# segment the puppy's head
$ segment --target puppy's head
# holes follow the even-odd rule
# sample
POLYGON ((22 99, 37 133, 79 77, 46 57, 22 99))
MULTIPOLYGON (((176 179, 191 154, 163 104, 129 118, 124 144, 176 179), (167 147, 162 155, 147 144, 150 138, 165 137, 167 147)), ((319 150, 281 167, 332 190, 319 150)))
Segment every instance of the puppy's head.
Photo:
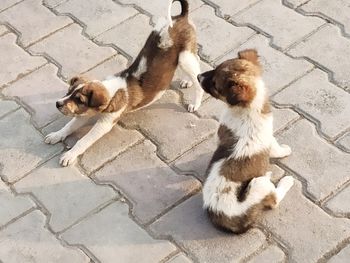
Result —
POLYGON ((203 89, 214 97, 223 101, 230 106, 249 107, 257 95, 261 91, 258 89, 264 89, 263 85, 259 85, 261 78, 261 68, 258 59, 258 55, 256 50, 248 49, 250 50, 245 50, 238 53, 238 58, 225 61, 215 69, 198 75, 198 79, 203 89))
POLYGON ((56 102, 57 109, 65 115, 70 116, 78 116, 93 115, 104 110, 108 106, 110 99, 108 92, 102 83, 97 81, 91 81, 84 77, 79 76, 77 77, 73 77, 69 82, 70 85, 66 96, 56 102))

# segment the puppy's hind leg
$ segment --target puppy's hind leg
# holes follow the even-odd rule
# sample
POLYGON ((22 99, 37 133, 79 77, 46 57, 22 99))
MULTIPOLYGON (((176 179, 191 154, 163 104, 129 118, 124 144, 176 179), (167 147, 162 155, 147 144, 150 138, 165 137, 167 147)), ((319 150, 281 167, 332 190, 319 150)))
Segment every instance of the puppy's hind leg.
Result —
POLYGON ((188 106, 188 111, 190 112, 194 112, 200 107, 203 95, 204 92, 199 83, 197 79, 198 74, 200 74, 200 66, 198 57, 193 53, 190 51, 186 50, 186 51, 181 52, 179 56, 179 65, 180 67, 190 78, 194 88, 195 88, 195 93, 194 98, 192 98, 190 103, 188 106))

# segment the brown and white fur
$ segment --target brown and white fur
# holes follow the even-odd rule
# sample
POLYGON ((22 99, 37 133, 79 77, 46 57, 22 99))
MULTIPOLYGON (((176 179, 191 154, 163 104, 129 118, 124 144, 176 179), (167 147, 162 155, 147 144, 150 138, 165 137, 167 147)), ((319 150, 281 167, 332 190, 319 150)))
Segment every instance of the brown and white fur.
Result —
POLYGON ((238 58, 225 61, 215 69, 197 76, 204 90, 216 98, 225 102, 226 107, 220 121, 220 126, 218 131, 219 145, 212 158, 207 172, 208 176, 203 188, 204 207, 207 211, 211 222, 220 228, 237 233, 243 233, 251 227, 262 210, 266 208, 276 208, 293 184, 293 179, 290 175, 282 178, 277 187, 270 181, 271 172, 268 172, 269 158, 282 158, 291 154, 291 149, 286 145, 279 145, 273 135, 273 119, 265 86, 261 76, 261 69, 256 50, 245 50, 238 53, 238 58))
POLYGON ((139 54, 131 66, 123 71, 102 81, 94 80, 89 80, 83 77, 74 77, 70 82, 69 91, 65 97, 57 101, 56 106, 63 114, 74 117, 69 123, 60 130, 49 134, 45 139, 45 143, 54 144, 62 140, 85 124, 92 115, 99 115, 98 120, 89 133, 77 142, 75 146, 61 156, 60 163, 64 166, 70 165, 80 155, 95 142, 105 134, 109 132, 122 114, 140 109, 149 105, 161 97, 165 90, 169 87, 175 71, 178 66, 190 77, 196 92, 192 104, 188 105, 188 110, 192 112, 198 109, 201 103, 203 92, 197 79, 200 69, 197 53, 197 48, 195 28, 188 18, 189 6, 187 0, 173 0, 170 4, 177 1, 181 4, 181 14, 172 18, 170 13, 171 7, 169 7, 168 19, 161 19, 156 25, 139 54))

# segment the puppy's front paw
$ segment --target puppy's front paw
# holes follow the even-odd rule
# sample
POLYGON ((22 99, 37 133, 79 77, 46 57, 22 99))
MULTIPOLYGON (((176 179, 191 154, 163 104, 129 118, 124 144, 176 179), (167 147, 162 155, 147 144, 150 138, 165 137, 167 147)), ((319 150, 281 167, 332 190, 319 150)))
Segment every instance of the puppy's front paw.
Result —
POLYGON ((283 144, 281 146, 281 157, 279 158, 283 158, 289 156, 292 152, 291 148, 287 145, 283 144))
POLYGON ((59 142, 64 140, 65 139, 65 135, 64 137, 59 131, 57 132, 53 132, 47 135, 44 140, 46 142, 44 143, 51 144, 55 144, 59 142))
POLYGON ((68 151, 63 154, 62 155, 59 162, 60 162, 61 165, 65 167, 66 166, 72 165, 75 161, 78 156, 78 155, 74 153, 74 152, 70 150, 71 151, 68 151))
POLYGON ((189 111, 187 112, 194 112, 198 110, 200 106, 200 103, 196 103, 198 104, 188 104, 187 110, 189 111))
POLYGON ((282 178, 278 184, 278 188, 280 187, 284 189, 286 193, 288 191, 289 191, 292 186, 293 186, 294 182, 294 178, 291 176, 286 176, 282 178))
POLYGON ((182 80, 180 83, 180 88, 182 89, 189 88, 193 86, 193 83, 190 81, 186 80, 182 80))

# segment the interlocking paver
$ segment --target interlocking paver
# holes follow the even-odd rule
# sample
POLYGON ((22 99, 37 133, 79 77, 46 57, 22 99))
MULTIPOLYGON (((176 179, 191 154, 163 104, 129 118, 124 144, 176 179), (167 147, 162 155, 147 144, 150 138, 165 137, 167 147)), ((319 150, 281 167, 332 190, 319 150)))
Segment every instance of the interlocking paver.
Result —
POLYGON ((58 158, 54 158, 43 166, 35 170, 23 179, 14 184, 16 191, 23 193, 32 192, 45 207, 47 208, 51 215, 49 223, 53 230, 57 232, 60 231, 74 223, 75 221, 84 216, 94 209, 117 196, 112 189, 106 186, 100 186, 96 185, 87 177, 81 174, 77 168, 73 167, 63 168, 59 166, 58 158))
POLYGON ((287 109, 280 109, 273 107, 272 106, 273 118, 274 132, 280 131, 280 130, 284 129, 287 125, 293 121, 294 121, 299 118, 299 115, 295 112, 293 110, 287 109))
POLYGON ((346 129, 350 127, 350 103, 349 105, 350 98, 350 94, 328 82, 328 77, 326 73, 320 70, 316 69, 291 85, 273 97, 273 100, 281 104, 292 104, 320 122, 321 129, 323 133, 330 137, 334 137, 346 129))
POLYGON ((3 91, 4 95, 18 98, 32 109, 32 119, 36 124, 37 126, 41 127, 62 115, 55 107, 55 101, 59 98, 64 96, 67 90, 67 85, 56 76, 57 72, 57 67, 51 64, 47 65, 17 81, 10 85, 3 91))
POLYGON ((191 263, 192 261, 182 253, 180 254, 179 254, 167 261, 165 262, 168 263, 191 263))
POLYGON ((349 151, 350 151, 350 132, 347 133, 338 140, 338 143, 349 151))
POLYGON ((178 175, 172 170, 155 155, 156 147, 147 140, 141 144, 131 149, 119 156, 113 161, 96 173, 96 177, 101 181, 113 182, 127 197, 131 199, 134 204, 133 214, 144 224, 172 205, 200 187, 200 182, 189 176, 178 175))
POLYGON ((6 114, 10 112, 15 110, 15 109, 19 108, 19 105, 17 104, 13 101, 8 101, 0 99, 0 118, 4 116, 6 114))
POLYGON ((55 8, 58 12, 63 13, 69 13, 81 21, 86 25, 86 32, 89 36, 94 37, 100 34, 118 24, 137 13, 137 11, 131 7, 124 7, 117 4, 111 0, 70 0, 61 4, 55 8))
POLYGON ((64 240, 71 244, 82 244, 86 247, 102 262, 107 263, 122 262, 139 263, 158 262, 167 256, 177 248, 169 242, 161 240, 156 240, 151 237, 141 228, 132 221, 128 215, 129 210, 126 204, 117 202, 107 207, 76 225, 64 233, 62 236, 64 240))
POLYGON ((309 38, 300 43, 289 51, 293 56, 302 57, 307 57, 315 61, 323 66, 327 68, 331 71, 336 82, 343 87, 350 87, 350 79, 349 75, 350 61, 344 58, 344 54, 349 54, 350 50, 350 43, 349 39, 342 36, 339 28, 333 25, 328 24, 309 37, 309 38))
POLYGON ((5 180, 12 182, 19 179, 36 167, 40 163, 48 159, 62 150, 62 146, 58 145, 54 146, 50 146, 45 144, 41 135, 34 129, 30 123, 29 116, 23 109, 17 111, 8 115, 0 120, 0 133, 2 138, 0 141, 0 166, 3 168, 1 172, 5 180))
POLYGON ((336 214, 342 215, 346 214, 350 214, 350 203, 346 201, 350 199, 350 187, 348 186, 344 189, 333 198, 329 201, 327 202, 326 207, 336 214))
POLYGON ((273 37, 273 43, 283 49, 287 48, 292 44, 306 36, 314 30, 315 30, 326 22, 320 18, 312 17, 307 17, 300 14, 281 4, 281 1, 269 0, 263 0, 245 11, 234 17, 234 21, 241 23, 249 23, 259 28, 273 37))
POLYGON ((265 213, 265 215, 262 219, 262 225, 272 232, 287 245, 290 258, 295 262, 315 262, 321 258, 324 254, 333 249, 341 242, 350 236, 350 221, 343 219, 333 218, 327 214, 303 195, 300 182, 296 181, 294 185, 283 200, 280 205, 276 210, 265 213))
POLYGON ((0 36, 3 35, 8 32, 7 26, 6 28, 4 25, 0 25, 0 36))
POLYGON ((188 113, 183 107, 178 105, 177 103, 179 99, 176 93, 170 90, 166 92, 160 100, 152 105, 134 113, 128 114, 121 120, 127 127, 139 127, 146 134, 155 141, 157 142, 158 148, 158 152, 167 160, 171 161, 203 140, 216 131, 217 127, 217 123, 213 120, 206 120, 197 118, 194 114, 188 113), (173 130, 175 126, 177 130, 173 130))
POLYGON ((331 258, 328 262, 331 263, 345 263, 349 261, 350 255, 350 245, 347 245, 346 247, 342 249, 339 253, 331 258))
POLYGON ((0 4, 0 11, 1 11, 14 5, 19 2, 24 1, 22 0, 2 0, 0 4))
POLYGON ((350 179, 350 167, 348 164, 350 160, 350 155, 343 152, 318 136, 314 126, 309 122, 305 120, 302 120, 297 122, 291 127, 279 135, 279 141, 288 144, 293 150, 292 155, 287 158, 281 160, 281 162, 304 178, 307 182, 307 189, 313 196, 315 200, 320 200, 326 197, 350 179))
POLYGON ((300 6, 309 1, 310 0, 284 0, 285 3, 289 6, 291 6, 295 8, 300 6))
POLYGON ((256 256, 249 260, 249 263, 281 263, 285 261, 285 255, 283 251, 281 249, 274 245, 272 245, 268 247, 256 256))
POLYGON ((59 31, 42 41, 31 46, 29 50, 39 53, 46 53, 59 63, 62 67, 62 75, 67 78, 80 73, 87 71, 110 57, 117 52, 108 47, 100 47, 82 35, 82 28, 75 24, 73 24, 59 31))
POLYGON ((4 225, 14 218, 20 215, 24 212, 35 206, 35 204, 29 197, 21 196, 15 196, 5 184, 4 182, 0 180, 0 204, 1 202, 0 211, 0 226, 4 225))
POLYGON ((2 65, 6 65, 6 67, 1 67, 0 72, 0 86, 1 86, 15 80, 23 75, 28 73, 34 70, 47 62, 43 57, 33 57, 24 51, 18 46, 16 45, 16 41, 17 37, 13 34, 6 34, 0 38, 0 50, 7 52, 1 52, 1 61, 2 65))
POLYGON ((198 194, 178 206, 152 224, 150 229, 157 234, 169 235, 184 248, 186 251, 200 262, 238 262, 255 251, 265 243, 265 237, 261 231, 253 229, 243 235, 234 235, 221 232, 212 226, 207 217, 202 207, 202 199, 201 194, 198 194), (241 244, 245 244, 243 250, 241 244))
POLYGON ((113 75, 123 70, 127 67, 127 63, 128 63, 127 59, 121 55, 117 55, 94 68, 84 74, 91 78, 102 80, 108 76, 113 75))
POLYGON ((233 16, 239 12, 252 6, 262 0, 253 0, 237 1, 237 3, 233 4, 232 3, 232 2, 225 0, 216 0, 212 2, 214 3, 218 6, 222 13, 225 15, 233 16))
POLYGON ((49 7, 52 8, 58 6, 58 5, 68 1, 69 0, 43 0, 43 3, 49 7))
POLYGON ((26 0, 13 7, 8 9, 0 14, 0 21, 4 21, 9 23, 17 30, 21 33, 20 42, 25 46, 27 46, 55 31, 73 22, 70 18, 61 16, 56 16, 48 9, 42 5, 42 0, 26 0), (34 15, 18 15, 20 14, 36 14, 34 15))
POLYGON ((0 232, 0 244, 1 242, 0 259, 7 263, 16 263, 21 262, 26 263, 32 262, 43 263, 50 262, 54 263, 69 262, 74 262, 78 263, 85 262, 90 262, 90 259, 79 250, 63 246, 56 238, 56 237, 45 228, 45 216, 40 212, 36 210, 21 218, 1 231, 0 232))

